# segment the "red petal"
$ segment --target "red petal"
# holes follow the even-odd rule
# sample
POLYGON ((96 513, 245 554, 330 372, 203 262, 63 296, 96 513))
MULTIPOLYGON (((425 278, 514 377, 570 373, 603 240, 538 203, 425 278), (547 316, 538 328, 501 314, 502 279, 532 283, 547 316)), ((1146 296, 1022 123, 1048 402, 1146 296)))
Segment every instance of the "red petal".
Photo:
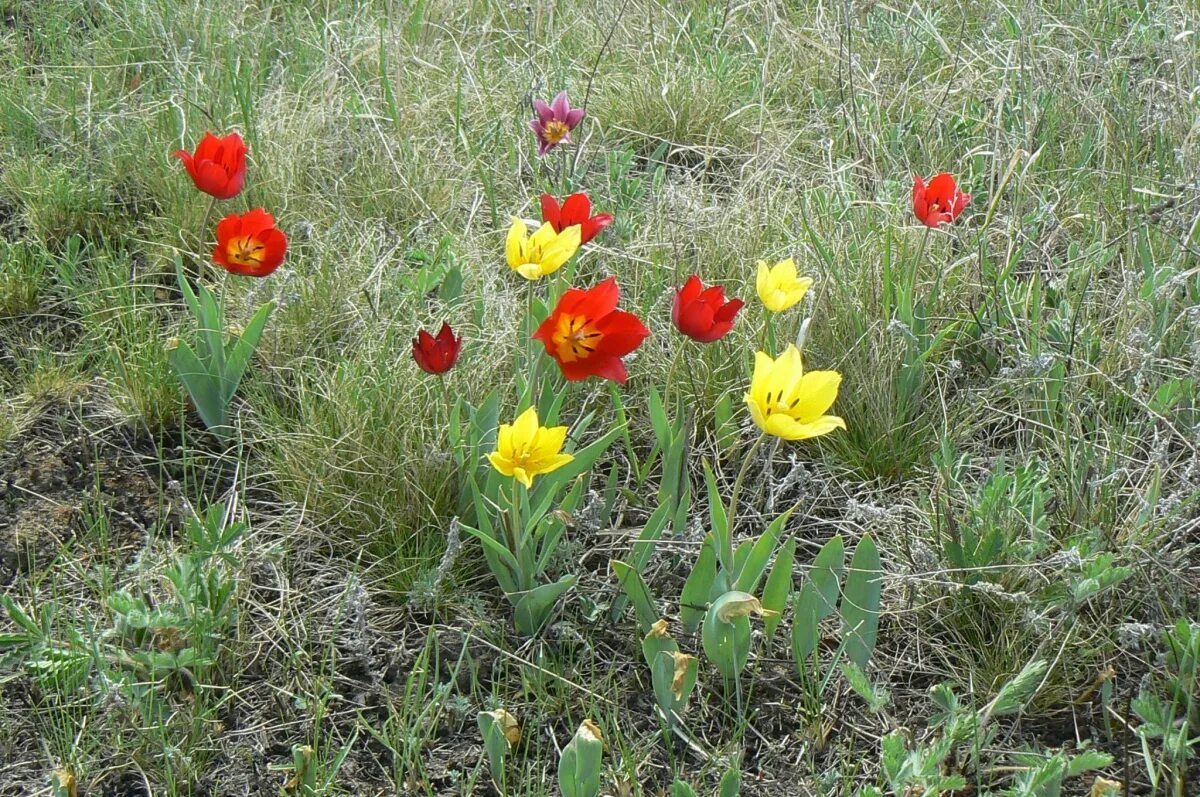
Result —
POLYGON ((941 209, 947 210, 952 207, 958 190, 955 178, 949 173, 943 172, 934 177, 930 182, 925 194, 925 199, 930 205, 937 203, 941 209))
POLYGON ((561 232, 563 228, 560 225, 560 216, 561 210, 556 198, 544 192, 541 196, 541 207, 543 222, 550 223, 556 232, 561 232))
POLYGON ((583 222, 581 233, 581 243, 588 243, 596 237, 608 226, 613 222, 614 218, 613 214, 599 214, 583 222))
MULTIPOLYGON (((579 302, 574 306, 574 311, 591 319, 599 319, 614 312, 619 302, 620 296, 620 290, 615 277, 609 277, 586 292, 579 302)), ((565 308, 564 302, 560 302, 560 307, 565 308)), ((564 301, 568 297, 564 296, 564 301)))
POLYGON ((562 205, 562 223, 564 228, 578 224, 582 225, 590 219, 591 213, 591 202, 586 193, 579 192, 569 196, 562 205))
POLYGON ((737 314, 744 305, 743 300, 737 299, 731 299, 715 313, 714 320, 717 323, 728 323, 730 328, 737 314))

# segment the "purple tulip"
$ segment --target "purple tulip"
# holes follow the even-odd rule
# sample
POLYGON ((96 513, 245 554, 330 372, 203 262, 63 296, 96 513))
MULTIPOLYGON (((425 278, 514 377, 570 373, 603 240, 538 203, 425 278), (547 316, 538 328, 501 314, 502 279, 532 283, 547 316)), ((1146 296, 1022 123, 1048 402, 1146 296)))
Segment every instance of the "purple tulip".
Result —
POLYGON ((532 102, 538 118, 529 121, 529 126, 539 138, 539 157, 546 155, 549 151, 564 141, 570 141, 570 133, 584 117, 586 112, 583 108, 571 108, 567 92, 563 91, 556 96, 550 105, 539 99, 532 102))

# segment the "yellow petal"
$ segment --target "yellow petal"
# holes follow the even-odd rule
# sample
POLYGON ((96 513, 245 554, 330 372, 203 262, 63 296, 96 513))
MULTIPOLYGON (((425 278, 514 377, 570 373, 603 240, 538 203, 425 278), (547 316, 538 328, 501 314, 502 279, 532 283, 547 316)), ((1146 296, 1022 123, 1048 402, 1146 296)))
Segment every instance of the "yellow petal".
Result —
POLYGON ((546 458, 556 455, 561 451, 564 444, 567 432, 567 426, 560 426, 551 428, 540 428, 535 437, 530 450, 530 458, 546 458))
POLYGON ((527 235, 527 230, 524 222, 519 217, 513 217, 511 226, 506 238, 506 253, 507 261, 512 269, 518 270, 525 261, 524 254, 524 245, 527 235))
POLYGON ((546 222, 541 225, 533 234, 529 240, 529 254, 538 256, 529 258, 534 259, 541 260, 540 254, 553 243, 558 234, 550 223, 546 222))
POLYGON ((794 258, 788 258, 777 263, 773 270, 773 276, 776 282, 781 286, 791 286, 797 281, 798 273, 794 258))
POLYGON ((527 472, 525 468, 517 467, 512 470, 511 475, 523 484, 527 488, 531 488, 533 475, 527 472))
POLYGON ((517 269, 517 274, 519 274, 528 280, 540 280, 540 278, 546 276, 546 272, 541 270, 541 265, 538 263, 527 263, 517 269))
POLYGON ((521 276, 528 280, 536 280, 546 275, 539 263, 527 263, 517 267, 517 273, 521 276))
POLYGON ((539 428, 539 423, 536 408, 531 406, 522 413, 513 424, 512 443, 515 451, 523 453, 528 452, 533 444, 539 428))
POLYGON ((842 378, 840 373, 833 371, 814 371, 804 375, 799 381, 795 396, 791 401, 788 413, 803 423, 810 423, 823 415, 836 400, 840 383, 842 378))
POLYGON ((530 459, 530 467, 534 470, 537 475, 550 473, 573 461, 574 457, 568 454, 557 454, 546 458, 535 460, 530 459))
POLYGON ((505 476, 513 477, 513 470, 511 460, 497 452, 488 454, 488 459, 492 466, 500 473, 505 476))
POLYGON ((764 431, 767 431, 765 409, 758 402, 754 401, 750 394, 746 394, 745 401, 750 411, 752 419, 757 426, 764 431))
POLYGON ((497 453, 505 457, 511 457, 513 453, 513 447, 512 426, 509 424, 501 424, 498 431, 497 442, 497 453))
POLYGON ((544 273, 550 273, 555 271, 568 261, 578 250, 581 244, 581 225, 572 225, 557 236, 543 251, 541 261, 544 273))
POLYGON ((775 361, 766 352, 758 351, 755 355, 755 365, 751 381, 750 392, 747 397, 760 405, 765 413, 766 407, 765 400, 767 385, 775 361))
POLYGON ((759 260, 757 263, 757 270, 756 289, 762 303, 767 304, 769 295, 772 291, 771 284, 771 276, 769 266, 765 261, 759 260))

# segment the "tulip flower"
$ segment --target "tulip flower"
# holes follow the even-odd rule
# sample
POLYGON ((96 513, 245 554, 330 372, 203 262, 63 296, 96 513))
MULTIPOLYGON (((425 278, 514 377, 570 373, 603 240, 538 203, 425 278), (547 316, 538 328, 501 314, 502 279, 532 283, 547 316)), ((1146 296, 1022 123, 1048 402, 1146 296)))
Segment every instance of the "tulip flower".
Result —
POLYGON ((438 335, 434 337, 423 329, 419 330, 417 337, 413 339, 413 357, 419 367, 428 373, 438 375, 444 374, 454 366, 458 358, 462 344, 462 336, 456 337, 448 323, 443 323, 438 335))
POLYGON ((536 408, 530 407, 518 417, 514 424, 501 424, 499 429, 497 450, 488 455, 489 462, 502 475, 515 478, 527 488, 531 488, 534 477, 552 472, 572 461, 572 455, 561 453, 567 431, 565 426, 549 428, 540 426, 536 408))
POLYGON ((583 108, 571 108, 567 92, 562 90, 549 105, 540 99, 532 101, 537 115, 536 119, 530 120, 529 125, 539 140, 538 157, 543 156, 563 142, 569 142, 571 132, 583 118, 586 112, 583 108))
POLYGON ((196 187, 201 191, 219 199, 229 199, 238 195, 241 191, 245 182, 247 148, 241 136, 236 131, 222 138, 208 132, 197 146, 194 154, 181 149, 173 154, 182 160, 196 187))
POLYGON ((820 436, 839 428, 845 429, 845 422, 841 417, 824 414, 836 399, 842 375, 833 371, 821 371, 803 372, 800 352, 794 345, 790 345, 777 360, 762 351, 757 353, 750 389, 745 398, 755 424, 765 433, 788 440, 799 440, 820 436))
POLYGON ((614 276, 589 290, 568 289, 547 319, 540 326, 532 337, 543 342, 550 356, 556 360, 568 381, 579 381, 596 375, 624 385, 627 380, 626 366, 621 359, 638 347, 650 332, 634 314, 617 309, 620 292, 614 276))
POLYGON ((506 254, 508 263, 513 270, 528 280, 535 280, 557 271, 577 252, 581 244, 581 228, 577 225, 571 226, 558 233, 548 221, 530 236, 527 227, 521 219, 514 217, 506 241, 506 254))
POLYGON ((780 313, 790 308, 802 300, 813 283, 813 279, 809 277, 799 277, 794 259, 789 258, 770 267, 765 261, 758 261, 758 269, 756 285, 758 295, 766 308, 771 312, 780 313))
POLYGON ((286 235, 275 227, 274 217, 261 208, 256 208, 243 215, 231 214, 222 219, 217 226, 217 244, 213 256, 214 262, 235 274, 258 277, 265 277, 275 271, 284 260, 288 243, 286 235))
POLYGON ((572 226, 577 225, 581 226, 581 244, 587 244, 614 221, 614 215, 606 213, 591 215, 592 205, 586 193, 581 192, 570 195, 563 203, 561 209, 558 202, 553 196, 543 193, 541 197, 541 205, 543 221, 552 225, 555 231, 560 233, 572 226))
POLYGON ((713 286, 706 289, 698 276, 692 275, 675 296, 672 311, 672 322, 681 333, 699 342, 708 343, 721 339, 732 329, 736 315, 745 304, 741 299, 726 300, 723 286, 713 286))
POLYGON ((944 223, 953 222, 970 203, 973 197, 960 191, 953 175, 942 172, 930 180, 928 187, 921 176, 915 176, 913 192, 913 210, 919 221, 931 228, 935 228, 944 223))

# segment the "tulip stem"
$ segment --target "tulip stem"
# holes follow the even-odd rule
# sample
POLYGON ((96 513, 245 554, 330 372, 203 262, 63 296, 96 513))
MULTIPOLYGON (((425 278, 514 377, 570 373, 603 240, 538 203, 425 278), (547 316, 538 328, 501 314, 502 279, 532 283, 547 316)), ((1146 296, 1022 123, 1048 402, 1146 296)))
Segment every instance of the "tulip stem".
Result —
POLYGON ((197 238, 200 251, 199 254, 199 263, 197 275, 197 283, 200 284, 203 280, 206 268, 206 260, 203 252, 205 236, 214 207, 217 200, 215 196, 209 198, 210 199, 199 229, 197 238))
POLYGON ((527 344, 528 385, 531 406, 537 406, 539 397, 537 393, 537 382, 538 358, 536 348, 538 342, 531 337, 537 325, 534 315, 534 297, 535 285, 534 281, 529 281, 527 295, 527 322, 530 327, 526 330, 530 336, 527 344))
POLYGON ((768 311, 766 322, 767 350, 771 357, 778 357, 777 348, 777 344, 775 326, 775 314, 768 311))
POLYGON ((735 517, 738 501, 742 486, 750 466, 763 442, 766 437, 766 433, 760 433, 744 457, 741 467, 735 481, 727 511, 728 528, 729 532, 726 536, 727 554, 725 561, 732 563, 734 559, 733 552, 733 539, 735 523, 735 517))

